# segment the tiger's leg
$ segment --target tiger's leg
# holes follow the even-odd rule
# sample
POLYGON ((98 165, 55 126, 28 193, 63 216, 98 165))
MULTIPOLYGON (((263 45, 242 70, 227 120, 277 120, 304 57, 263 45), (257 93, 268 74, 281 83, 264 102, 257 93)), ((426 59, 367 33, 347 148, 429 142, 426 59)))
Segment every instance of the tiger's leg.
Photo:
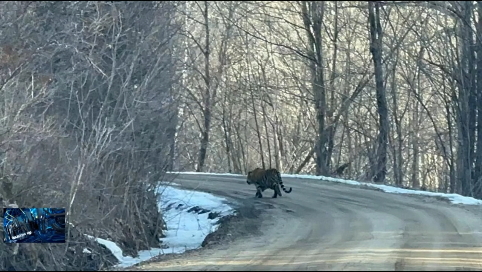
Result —
POLYGON ((275 184, 274 187, 274 194, 272 198, 277 198, 278 194, 281 198, 282 194, 280 188, 278 184, 275 184))
POLYGON ((262 198, 262 191, 264 191, 264 189, 260 186, 256 186, 257 191, 256 192, 256 197, 261 198, 262 198))

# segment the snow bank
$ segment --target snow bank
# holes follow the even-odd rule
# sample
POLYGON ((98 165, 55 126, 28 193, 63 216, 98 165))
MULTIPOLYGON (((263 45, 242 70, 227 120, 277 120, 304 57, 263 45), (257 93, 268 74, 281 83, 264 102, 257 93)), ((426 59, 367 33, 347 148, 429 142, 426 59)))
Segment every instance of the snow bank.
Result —
MULTIPOLYGON (((390 193, 402 194, 421 195, 446 198, 454 204, 473 205, 482 205, 482 201, 471 197, 462 196, 458 194, 451 194, 431 192, 409 189, 400 188, 392 186, 386 185, 382 185, 351 180, 336 178, 320 176, 305 175, 289 174, 282 174, 281 177, 294 178, 317 180, 320 180, 359 186, 364 185, 370 187, 377 188, 385 192, 390 193)), ((234 176, 243 177, 246 175, 233 174, 227 173, 209 173, 187 172, 170 172, 176 174, 184 174, 207 175, 234 176)))
POLYGON ((218 227, 217 222, 220 218, 232 214, 234 211, 230 206, 226 204, 226 200, 222 198, 214 196, 208 193, 194 191, 190 191, 176 188, 172 186, 160 185, 158 191, 161 195, 159 207, 163 212, 163 216, 168 228, 164 233, 166 237, 162 239, 164 245, 169 247, 166 253, 181 253, 187 250, 192 249, 199 248, 205 237, 210 233, 216 231, 218 227), (210 214, 217 218, 209 219, 210 214))
POLYGON ((173 174, 180 174, 187 175, 185 174, 194 175, 213 175, 228 176, 232 176, 237 177, 246 176, 244 175, 239 174, 225 173, 218 173, 200 172, 168 172, 166 173, 173 174))
MULTIPOLYGON (((207 235, 217 229, 219 225, 217 223, 220 218, 234 213, 234 209, 225 203, 225 199, 207 193, 174 188, 179 184, 161 182, 157 189, 160 196, 158 207, 162 212, 167 226, 167 231, 163 231, 166 237, 161 239, 163 248, 152 248, 148 250, 139 251, 139 257, 123 256, 122 249, 118 247, 115 243, 104 239, 97 238, 87 235, 90 239, 94 239, 99 243, 107 247, 119 261, 118 267, 125 268, 150 259, 161 254, 178 253, 182 253, 187 250, 199 248, 207 235)), ((84 249, 83 253, 88 254, 90 250, 84 249)))
MULTIPOLYGON (((482 200, 479 200, 472 197, 463 196, 458 194, 452 194, 431 192, 423 191, 412 189, 407 189, 386 185, 375 184, 371 183, 361 182, 350 180, 346 180, 337 178, 325 177, 320 178, 327 181, 347 184, 354 185, 364 185, 370 187, 377 188, 383 191, 388 193, 403 194, 420 195, 446 198, 454 204, 473 205, 482 205, 482 200)), ((292 176, 298 176, 298 178, 306 178, 311 179, 315 176, 303 175, 283 175, 287 177, 292 176)))

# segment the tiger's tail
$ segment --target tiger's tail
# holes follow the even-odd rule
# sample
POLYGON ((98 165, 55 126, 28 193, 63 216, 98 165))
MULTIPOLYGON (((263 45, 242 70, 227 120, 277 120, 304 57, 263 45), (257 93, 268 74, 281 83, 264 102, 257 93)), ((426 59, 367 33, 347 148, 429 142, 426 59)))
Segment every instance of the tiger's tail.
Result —
POLYGON ((279 182, 279 184, 282 189, 285 193, 291 193, 292 189, 292 187, 289 188, 289 190, 287 190, 283 183, 281 176, 279 171, 276 171, 276 175, 279 182))
POLYGON ((286 189, 282 181, 280 181, 280 186, 285 193, 291 193, 292 189, 292 187, 289 188, 289 190, 286 189))

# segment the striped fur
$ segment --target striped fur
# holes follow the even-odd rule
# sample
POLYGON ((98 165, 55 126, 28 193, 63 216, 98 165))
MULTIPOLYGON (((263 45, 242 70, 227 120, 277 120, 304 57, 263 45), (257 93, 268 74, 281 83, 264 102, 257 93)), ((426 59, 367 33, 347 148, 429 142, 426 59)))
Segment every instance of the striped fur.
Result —
POLYGON ((271 189, 275 191, 274 192, 273 198, 275 198, 282 195, 280 188, 286 193, 290 193, 292 190, 291 186, 289 190, 287 190, 284 185, 279 171, 273 168, 265 170, 265 169, 256 168, 248 173, 247 178, 247 184, 254 184, 256 187, 256 197, 262 198, 262 192, 267 189, 271 189))

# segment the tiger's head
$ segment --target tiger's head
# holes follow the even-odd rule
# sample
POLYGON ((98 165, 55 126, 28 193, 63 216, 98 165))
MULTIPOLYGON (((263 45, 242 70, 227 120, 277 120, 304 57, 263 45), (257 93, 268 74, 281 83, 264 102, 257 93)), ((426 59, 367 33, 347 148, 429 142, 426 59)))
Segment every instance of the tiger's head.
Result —
POLYGON ((256 168, 253 170, 248 172, 247 179, 247 184, 252 184, 258 180, 265 172, 265 170, 260 168, 256 168))

